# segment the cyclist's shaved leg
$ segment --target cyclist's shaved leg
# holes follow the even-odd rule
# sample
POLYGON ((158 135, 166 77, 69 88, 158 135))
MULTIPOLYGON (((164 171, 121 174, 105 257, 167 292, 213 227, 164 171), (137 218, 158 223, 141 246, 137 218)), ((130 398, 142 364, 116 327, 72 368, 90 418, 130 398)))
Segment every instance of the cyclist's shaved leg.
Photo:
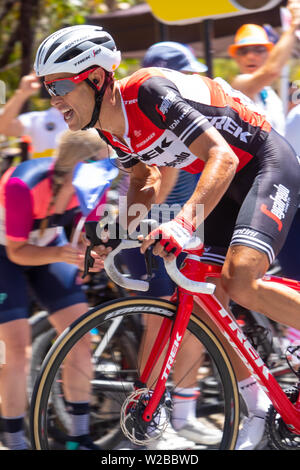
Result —
MULTIPOLYGON (((216 327, 214 323, 206 313, 195 303, 194 306, 194 313, 198 314, 201 319, 213 330, 215 334, 219 339, 228 355, 235 371, 236 376, 238 381, 240 381, 250 377, 249 371, 243 363, 238 355, 229 343, 224 337, 220 330, 216 327)), ((219 300, 223 307, 229 310, 229 299, 228 295, 224 290, 221 284, 221 280, 214 278, 207 278, 207 282, 216 284, 215 296, 219 300)))
POLYGON ((236 302, 245 307, 253 310, 265 315, 275 321, 295 328, 300 330, 300 297, 297 292, 286 286, 277 283, 265 282, 261 279, 267 270, 269 265, 267 257, 264 253, 249 247, 240 245, 238 246, 231 246, 228 251, 224 266, 222 272, 222 285, 230 297, 236 302))
MULTIPOLYGON (((187 330, 184 337, 176 358, 176 364, 173 371, 174 384, 180 383, 181 388, 194 387, 197 383, 196 379, 198 370, 202 362, 202 356, 204 349, 198 347, 200 346, 199 341, 194 338, 187 330), (190 366, 187 371, 186 358, 190 358, 189 362, 190 366)), ((146 315, 144 318, 145 320, 145 329, 141 345, 139 361, 140 370, 142 371, 145 365, 158 332, 162 322, 155 316, 146 315)), ((161 355, 160 359, 157 363, 150 376, 147 384, 151 389, 157 381, 163 363, 165 350, 161 355)), ((160 298, 168 300, 169 296, 163 296, 160 298)))
POLYGON ((0 324, 0 338, 5 344, 5 363, 0 372, 0 382, 1 412, 3 431, 3 436, 5 444, 9 449, 16 450, 22 450, 28 447, 25 436, 24 429, 24 419, 27 406, 27 398, 26 387, 30 352, 31 336, 31 332, 27 319, 18 319, 0 324))
POLYGON ((27 404, 26 393, 26 379, 28 371, 29 350, 31 341, 31 333, 27 318, 13 321, 0 324, 0 338, 4 341, 5 345, 6 363, 2 368, 0 374, 0 394, 2 402, 1 407, 2 416, 11 417, 23 415, 25 412, 27 404))
MULTIPOLYGON (((208 316, 199 306, 195 304, 194 312, 198 312, 199 315, 204 321, 214 332, 219 339, 228 355, 235 372, 240 393, 242 396, 248 410, 248 415, 256 417, 251 427, 256 436, 255 445, 259 443, 263 435, 264 429, 264 424, 263 419, 269 407, 270 403, 269 399, 254 377, 253 377, 236 352, 208 316)), ((223 307, 229 310, 229 297, 223 288, 222 285, 221 279, 208 278, 207 281, 215 283, 216 285, 215 295, 221 303, 223 307)), ((246 431, 239 435, 239 440, 235 449, 240 449, 248 435, 246 431)))

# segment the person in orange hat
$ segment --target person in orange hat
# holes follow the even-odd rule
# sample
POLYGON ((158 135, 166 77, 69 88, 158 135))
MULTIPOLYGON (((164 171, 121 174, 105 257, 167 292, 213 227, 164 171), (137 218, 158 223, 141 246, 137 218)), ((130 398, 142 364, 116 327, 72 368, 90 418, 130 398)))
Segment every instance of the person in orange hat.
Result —
POLYGON ((246 24, 241 26, 236 33, 234 43, 229 46, 228 53, 234 58, 238 65, 241 73, 236 77, 231 84, 233 88, 239 90, 253 100, 267 117, 270 123, 279 133, 284 134, 285 130, 285 119, 282 101, 270 86, 280 75, 282 69, 290 57, 295 43, 296 38, 295 33, 300 22, 300 2, 297 0, 289 0, 287 7, 291 15, 291 20, 289 29, 283 33, 279 40, 275 45, 270 41, 266 32, 263 27, 255 24, 246 24))

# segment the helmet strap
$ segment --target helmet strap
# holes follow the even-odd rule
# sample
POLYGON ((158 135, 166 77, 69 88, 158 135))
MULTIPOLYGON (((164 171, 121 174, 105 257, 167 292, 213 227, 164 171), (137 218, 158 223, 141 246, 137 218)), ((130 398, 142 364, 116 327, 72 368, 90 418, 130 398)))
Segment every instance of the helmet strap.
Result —
POLYGON ((94 89, 95 95, 95 103, 92 115, 91 121, 85 126, 80 130, 86 130, 94 127, 96 123, 99 118, 101 108, 104 95, 107 88, 112 81, 112 74, 106 71, 105 72, 105 77, 104 82, 100 90, 99 90, 93 82, 87 78, 86 80, 85 80, 90 87, 94 89))

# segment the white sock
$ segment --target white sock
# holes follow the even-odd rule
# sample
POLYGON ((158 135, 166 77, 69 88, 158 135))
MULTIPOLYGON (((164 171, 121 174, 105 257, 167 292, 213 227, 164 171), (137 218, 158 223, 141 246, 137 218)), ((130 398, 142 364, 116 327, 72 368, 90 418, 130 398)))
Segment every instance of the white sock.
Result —
POLYGON ((267 411, 271 402, 268 397, 260 386, 252 376, 239 382, 238 383, 239 390, 244 400, 247 407, 249 413, 253 414, 262 418, 264 418, 267 411))
POLYGON ((172 425, 176 431, 177 431, 183 427, 189 419, 196 417, 196 408, 197 400, 200 394, 199 390, 196 386, 195 388, 176 388, 174 391, 173 396, 172 425))
POLYGON ((159 433, 165 424, 167 419, 167 416, 166 411, 164 407, 161 407, 159 412, 155 418, 153 418, 153 423, 148 425, 147 430, 147 434, 150 436, 156 435, 158 431, 159 433))

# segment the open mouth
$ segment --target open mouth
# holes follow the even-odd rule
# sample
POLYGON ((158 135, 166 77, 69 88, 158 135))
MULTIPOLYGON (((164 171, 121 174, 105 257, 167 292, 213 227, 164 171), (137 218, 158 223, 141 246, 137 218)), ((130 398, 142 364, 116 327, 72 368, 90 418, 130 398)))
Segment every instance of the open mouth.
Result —
POLYGON ((65 122, 69 122, 72 118, 74 114, 74 112, 72 108, 69 108, 69 109, 62 111, 64 118, 65 122))
POLYGON ((246 66, 247 70, 249 70, 251 72, 255 71, 257 69, 257 65, 253 64, 249 64, 246 66))

